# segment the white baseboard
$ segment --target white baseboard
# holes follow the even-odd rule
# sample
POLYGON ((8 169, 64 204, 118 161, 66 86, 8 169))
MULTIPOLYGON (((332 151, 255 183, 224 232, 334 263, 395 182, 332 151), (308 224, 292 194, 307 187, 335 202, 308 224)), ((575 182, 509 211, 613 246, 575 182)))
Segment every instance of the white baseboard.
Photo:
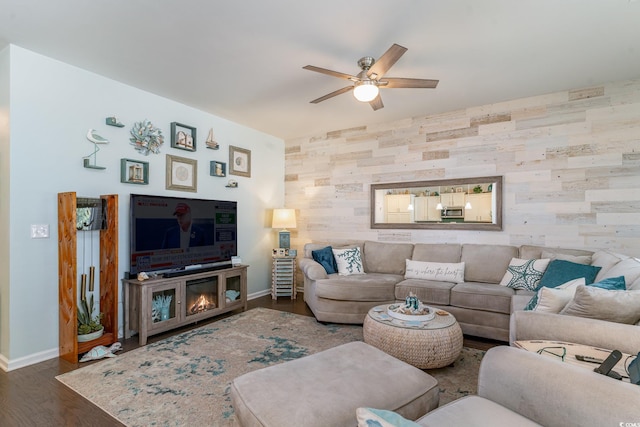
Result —
POLYGON ((59 348, 47 350, 41 352, 32 354, 27 356, 11 360, 8 360, 4 355, 0 355, 0 368, 7 372, 55 358, 59 357, 59 348))
POLYGON ((264 290, 249 294, 248 293, 247 299, 250 300, 258 298, 266 295, 270 295, 271 294, 271 290, 270 288, 264 290))

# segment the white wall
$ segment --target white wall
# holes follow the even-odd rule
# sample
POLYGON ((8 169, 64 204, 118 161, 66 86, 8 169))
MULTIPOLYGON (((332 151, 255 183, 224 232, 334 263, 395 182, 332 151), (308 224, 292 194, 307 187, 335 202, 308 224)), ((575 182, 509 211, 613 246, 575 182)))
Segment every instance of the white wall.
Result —
POLYGON ((284 141, 186 106, 14 46, 10 46, 11 88, 11 163, 9 172, 3 169, 1 179, 10 178, 10 273, 9 286, 12 298, 9 324, 3 319, 0 328, 3 339, 8 333, 9 345, 2 348, 2 353, 10 362, 9 369, 58 355, 57 192, 75 191, 78 196, 96 197, 102 194, 119 194, 119 274, 121 278, 128 269, 129 193, 135 193, 231 200, 239 201, 239 253, 244 263, 249 264, 248 283, 250 294, 270 288, 270 251, 276 237, 266 223, 269 209, 284 205, 284 141), (198 159, 198 193, 165 190, 165 154, 198 159), (129 131, 133 123, 147 118, 162 130, 166 140, 160 154, 140 155, 129 143, 129 131), (252 178, 233 176, 218 178, 209 175, 209 161, 214 160, 228 163, 228 145, 243 147, 252 151, 252 178), (120 158, 139 159, 150 163, 149 186, 120 183, 120 158), (174 121, 197 127, 197 153, 170 148, 170 124, 174 121), (93 152, 93 145, 85 138, 88 128, 93 128, 110 141, 109 145, 102 145, 97 155, 97 164, 108 169, 96 170, 84 168, 82 158, 93 152), (51 236, 47 239, 30 239, 30 224, 50 224, 51 236), (222 149, 216 151, 205 148, 204 140, 212 127, 222 149), (105 117, 114 115, 125 124, 124 128, 105 126, 105 117), (231 178, 238 180, 239 187, 234 189, 224 187, 231 178))
POLYGON ((9 213, 9 184, 8 173, 10 161, 9 138, 9 55, 9 46, 0 52, 0 364, 6 364, 5 354, 9 347, 9 329, 2 326, 9 324, 9 314, 10 288, 9 278, 10 246, 8 237, 10 228, 9 213))

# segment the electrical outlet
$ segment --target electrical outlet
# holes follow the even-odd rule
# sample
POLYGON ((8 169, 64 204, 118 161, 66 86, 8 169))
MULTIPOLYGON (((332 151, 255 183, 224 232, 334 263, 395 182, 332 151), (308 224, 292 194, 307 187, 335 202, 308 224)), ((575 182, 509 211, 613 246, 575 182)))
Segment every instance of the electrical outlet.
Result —
POLYGON ((34 239, 49 238, 49 225, 47 224, 32 224, 31 227, 31 238, 34 239))

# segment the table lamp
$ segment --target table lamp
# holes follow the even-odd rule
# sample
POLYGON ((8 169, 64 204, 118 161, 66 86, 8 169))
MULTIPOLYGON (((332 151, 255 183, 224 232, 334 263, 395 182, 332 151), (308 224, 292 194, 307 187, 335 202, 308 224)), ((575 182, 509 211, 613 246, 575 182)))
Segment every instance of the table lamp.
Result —
POLYGON ((273 209, 272 228, 277 228, 281 229, 279 232, 279 248, 290 249, 290 233, 286 228, 296 228, 296 215, 294 209, 273 209))

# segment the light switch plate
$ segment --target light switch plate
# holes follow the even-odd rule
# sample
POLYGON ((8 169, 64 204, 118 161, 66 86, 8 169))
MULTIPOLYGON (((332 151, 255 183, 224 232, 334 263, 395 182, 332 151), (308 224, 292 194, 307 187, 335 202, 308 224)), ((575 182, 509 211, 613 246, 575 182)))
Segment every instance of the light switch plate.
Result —
POLYGON ((47 224, 32 224, 31 227, 31 239, 49 238, 49 225, 47 224))

